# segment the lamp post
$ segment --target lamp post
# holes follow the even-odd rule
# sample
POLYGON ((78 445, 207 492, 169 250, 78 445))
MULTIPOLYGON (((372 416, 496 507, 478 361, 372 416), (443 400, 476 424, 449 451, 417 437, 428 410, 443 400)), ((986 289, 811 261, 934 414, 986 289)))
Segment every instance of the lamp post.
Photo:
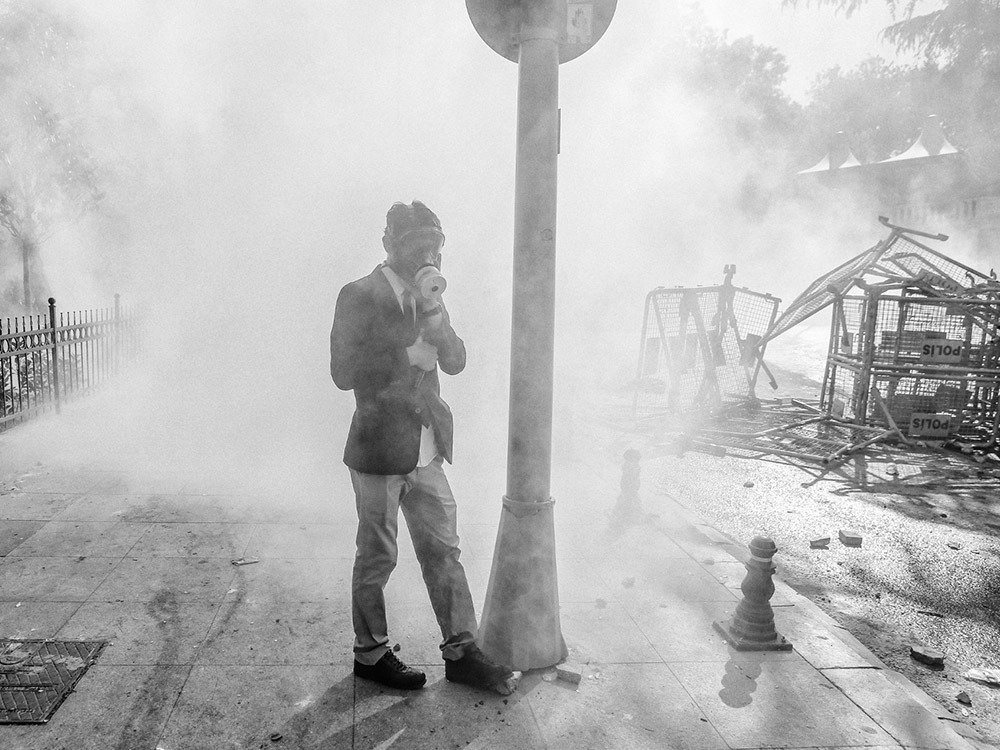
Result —
POLYGON ((516 169, 515 173, 514 260, 507 484, 479 635, 483 649, 492 657, 521 671, 555 665, 567 655, 560 627, 554 537, 553 500, 550 496, 554 330, 557 167, 559 144, 558 66, 590 49, 608 27, 617 1, 571 2, 564 0, 466 0, 469 15, 478 33, 492 49, 518 65, 516 169))

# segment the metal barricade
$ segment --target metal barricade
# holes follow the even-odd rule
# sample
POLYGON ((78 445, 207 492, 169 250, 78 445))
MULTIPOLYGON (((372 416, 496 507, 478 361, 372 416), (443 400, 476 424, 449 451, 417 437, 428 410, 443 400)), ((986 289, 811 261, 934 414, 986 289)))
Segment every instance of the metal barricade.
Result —
POLYGON ((913 438, 941 440, 958 437, 994 446, 1000 417, 1000 342, 997 337, 1000 320, 1000 300, 992 294, 943 294, 908 283, 870 285, 862 295, 843 296, 834 303, 829 353, 821 399, 825 411, 860 424, 897 425, 903 435, 913 438))
POLYGON ((646 298, 633 409, 635 419, 718 408, 724 404, 755 399, 754 388, 762 364, 763 348, 758 343, 774 322, 780 300, 770 295, 733 287, 730 282, 734 268, 726 266, 726 282, 719 286, 686 288, 656 288, 646 298))

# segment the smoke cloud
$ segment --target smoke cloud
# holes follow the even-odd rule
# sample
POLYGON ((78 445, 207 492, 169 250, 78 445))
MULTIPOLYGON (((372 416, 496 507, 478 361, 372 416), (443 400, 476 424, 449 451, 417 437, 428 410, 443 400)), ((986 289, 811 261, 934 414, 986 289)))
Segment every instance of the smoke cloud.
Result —
MULTIPOLYGON (((47 6, 74 23, 84 46, 79 62, 89 82, 90 147, 108 163, 107 197, 101 215, 65 229, 43 248, 50 283, 63 308, 86 307, 117 292, 145 314, 145 355, 136 377, 103 394, 105 422, 61 420, 53 438, 51 419, 18 430, 22 450, 46 444, 83 460, 154 470, 166 457, 192 474, 319 490, 338 469, 354 398, 335 389, 328 375, 328 336, 340 286, 369 272, 384 256, 380 242, 386 209, 394 200, 424 200, 444 221, 448 309, 470 352, 468 369, 442 386, 457 416, 459 461, 502 469, 505 456, 517 69, 478 39, 462 3, 314 3, 206 3, 189 0, 87 3, 64 0, 47 6)), ((624 386, 634 375, 645 295, 652 287, 719 283, 724 263, 737 264, 736 284, 791 299, 812 277, 875 241, 881 233, 873 215, 859 225, 857 206, 777 206, 750 221, 737 207, 739 184, 762 165, 744 147, 723 140, 710 115, 665 69, 663 40, 679 23, 675 3, 621 3, 609 30, 594 50, 560 68, 562 121, 558 234, 556 441, 568 436, 586 383, 624 386)))

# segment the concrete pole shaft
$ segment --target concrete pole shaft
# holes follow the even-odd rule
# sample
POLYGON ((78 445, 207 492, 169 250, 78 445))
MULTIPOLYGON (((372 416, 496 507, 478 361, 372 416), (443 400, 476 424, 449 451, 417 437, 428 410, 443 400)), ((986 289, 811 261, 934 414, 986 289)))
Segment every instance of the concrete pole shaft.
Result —
POLYGON ((507 498, 524 502, 547 502, 550 496, 553 382, 558 125, 558 41, 550 29, 528 29, 522 32, 519 61, 515 192, 514 267, 508 456, 507 498))
POLYGON ((540 669, 557 663, 568 654, 560 626, 555 551, 553 502, 550 496, 555 289, 555 245, 558 132, 558 74, 559 52, 554 1, 539 0, 527 6, 528 16, 519 33, 519 57, 515 207, 514 270, 507 488, 479 632, 481 646, 488 655, 516 670, 540 669))

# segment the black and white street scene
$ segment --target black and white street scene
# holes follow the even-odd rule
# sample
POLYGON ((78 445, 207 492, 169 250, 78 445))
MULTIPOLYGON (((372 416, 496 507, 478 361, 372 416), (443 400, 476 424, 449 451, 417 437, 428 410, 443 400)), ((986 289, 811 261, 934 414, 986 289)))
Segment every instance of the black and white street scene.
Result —
POLYGON ((366 3, 312 0, 0 0, 0 747, 4 750, 765 750, 995 750, 1000 747, 1000 6, 996 0, 383 0, 366 3))

